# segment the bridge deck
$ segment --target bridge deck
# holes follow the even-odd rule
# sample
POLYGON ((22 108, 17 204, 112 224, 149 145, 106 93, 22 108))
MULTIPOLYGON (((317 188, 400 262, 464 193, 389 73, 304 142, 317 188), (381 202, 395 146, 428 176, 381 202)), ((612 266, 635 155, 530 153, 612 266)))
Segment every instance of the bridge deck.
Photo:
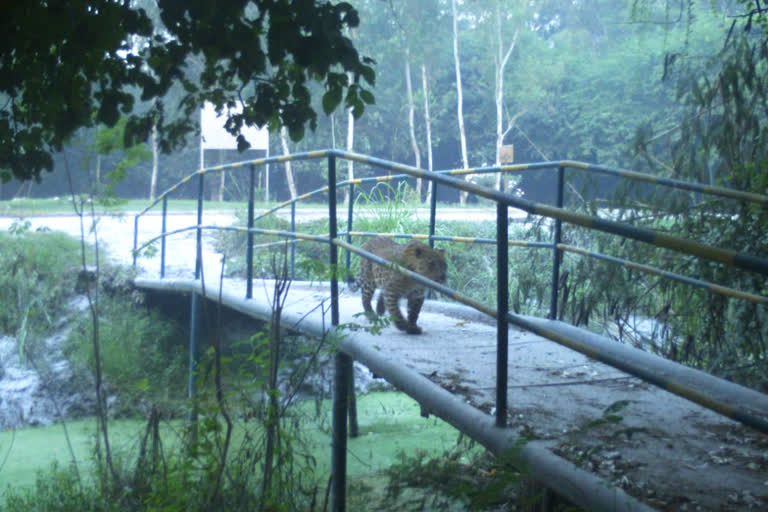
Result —
MULTIPOLYGON (((496 452, 507 450, 521 434, 532 435, 541 440, 530 444, 530 450, 548 451, 574 461, 652 507, 674 510, 686 502, 692 511, 697 503, 704 510, 729 510, 754 504, 758 509, 768 504, 768 438, 739 424, 539 336, 511 326, 509 336, 509 428, 502 432, 492 427, 495 390, 495 322, 469 308, 428 300, 418 322, 426 332, 419 336, 405 335, 390 326, 377 336, 361 330, 347 331, 340 348, 428 406, 435 414, 474 437, 496 452), (450 391, 455 397, 442 402, 427 401, 440 388, 450 391)), ((316 336, 330 327, 330 293, 324 284, 292 283, 283 312, 284 325, 316 336)), ((245 300, 245 281, 225 278, 221 292, 223 305, 257 318, 269 319, 272 284, 267 281, 254 281, 254 299, 245 300)), ((200 283, 189 279, 136 279, 136 285, 146 289, 200 293, 200 283)), ((340 299, 341 323, 365 323, 365 319, 353 315, 361 311, 359 294, 343 289, 340 299)), ((216 301, 221 290, 208 287, 207 296, 216 301)))

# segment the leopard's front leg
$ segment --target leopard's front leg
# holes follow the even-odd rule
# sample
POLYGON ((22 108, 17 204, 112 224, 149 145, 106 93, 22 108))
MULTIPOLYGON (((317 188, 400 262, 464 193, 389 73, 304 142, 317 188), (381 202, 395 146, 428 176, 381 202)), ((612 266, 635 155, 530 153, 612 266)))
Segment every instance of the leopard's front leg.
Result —
POLYGON ((407 325, 405 330, 410 334, 422 334, 422 329, 417 324, 417 320, 425 298, 424 289, 419 289, 412 292, 408 295, 408 300, 407 304, 408 312, 408 318, 407 325))

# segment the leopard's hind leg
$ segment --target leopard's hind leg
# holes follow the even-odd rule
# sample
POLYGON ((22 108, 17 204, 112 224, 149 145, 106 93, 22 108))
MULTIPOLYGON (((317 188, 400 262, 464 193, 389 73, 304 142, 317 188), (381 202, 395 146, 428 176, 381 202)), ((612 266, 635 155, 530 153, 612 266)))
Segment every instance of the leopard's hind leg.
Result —
POLYGON ((406 321, 403 317, 398 305, 399 296, 393 293, 388 289, 384 288, 382 291, 380 299, 382 301, 394 324, 397 328, 410 334, 417 334, 411 331, 406 321))
POLYGON ((360 277, 359 281, 360 281, 362 304, 365 312, 368 313, 373 314, 373 310, 371 306, 371 302, 376 288, 376 285, 371 267, 371 265, 364 262, 361 266, 360 277))

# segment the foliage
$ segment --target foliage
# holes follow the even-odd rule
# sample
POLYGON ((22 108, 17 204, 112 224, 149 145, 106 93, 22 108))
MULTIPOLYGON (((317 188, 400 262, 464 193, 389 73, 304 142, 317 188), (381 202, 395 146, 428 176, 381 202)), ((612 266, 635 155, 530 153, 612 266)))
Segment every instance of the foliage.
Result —
MULTIPOLYGON (((180 326, 132 301, 132 297, 121 294, 103 294, 99 303, 99 329, 102 369, 108 390, 119 398, 118 410, 112 412, 119 415, 132 414, 146 409, 150 403, 164 411, 173 412, 185 391, 186 360, 179 349, 179 342, 184 339, 180 326)), ((79 374, 93 374, 94 360, 92 343, 93 325, 89 318, 81 317, 70 334, 65 350, 65 354, 79 374)), ((109 279, 102 275, 102 282, 109 279)))
POLYGON ((0 333, 17 337, 22 360, 25 352, 34 353, 41 334, 54 325, 65 309, 69 298, 74 296, 79 249, 77 241, 62 233, 31 232, 29 222, 16 221, 7 234, 0 232, 0 314, 0 333))
MULTIPOLYGON (((760 21, 766 13, 750 2, 743 2, 743 10, 718 31, 716 44, 706 59, 690 58, 691 51, 669 54, 665 62, 665 78, 677 86, 682 115, 674 127, 647 125, 637 134, 635 151, 657 174, 762 194, 768 193, 768 120, 762 107, 768 100, 768 39, 760 21)), ((768 361, 768 318, 764 307, 703 292, 680 289, 667 283, 659 283, 656 307, 672 342, 661 350, 669 357, 701 366, 725 376, 764 387, 766 365, 768 361)), ((674 234, 760 257, 768 257, 768 246, 763 235, 768 218, 764 207, 744 201, 715 199, 694 194, 662 194, 658 192, 645 197, 644 201, 656 219, 663 219, 665 229, 674 234)), ((692 263, 678 261, 671 266, 682 273, 741 290, 765 296, 767 290, 764 277, 698 260, 692 263)), ((664 261, 659 253, 650 261, 664 261)))
MULTIPOLYGON (((235 136, 243 124, 268 126, 273 130, 284 124, 294 139, 300 139, 307 124, 314 129, 317 116, 307 83, 315 79, 325 86, 322 109, 328 114, 343 101, 359 118, 365 105, 373 103, 373 95, 363 84, 374 85, 373 60, 360 56, 344 31, 360 24, 357 12, 350 4, 315 1, 298 4, 265 1, 219 5, 171 0, 143 1, 80 0, 66 3, 39 1, 8 4, 0 25, 0 69, 4 78, 0 87, 3 107, 0 111, 0 178, 39 179, 43 169, 52 170, 52 151, 59 151, 79 128, 100 124, 111 127, 127 115, 126 146, 146 140, 153 124, 158 123, 160 149, 167 152, 181 143, 185 134, 195 131, 197 111, 204 101, 211 101, 219 111, 231 111, 239 99, 245 102, 241 113, 231 112, 226 126, 235 136), (171 86, 182 86, 181 100, 166 103, 171 86), (212 30, 222 37, 211 37, 212 30)), ((239 135, 240 150, 250 144, 239 135)))
POLYGON ((43 512, 70 512, 75 509, 85 512, 116 512, 120 509, 119 504, 102 499, 95 488, 89 485, 84 488, 82 483, 77 477, 77 473, 71 467, 63 468, 54 463, 48 471, 40 471, 36 480, 35 488, 11 493, 7 493, 4 510, 11 512, 22 512, 32 510, 43 512))
MULTIPOLYGON (((103 176, 109 181, 105 193, 112 194, 116 185, 126 177, 128 171, 144 160, 151 158, 151 154, 142 141, 129 146, 125 146, 125 132, 128 119, 122 116, 114 127, 98 130, 95 135, 95 141, 90 149, 96 153, 100 163, 100 158, 114 152, 122 152, 123 158, 117 162, 111 170, 103 176)), ((94 179, 97 193, 101 193, 99 188, 102 177, 98 172, 94 179)))
POLYGON ((397 462, 388 468, 387 475, 389 479, 388 492, 392 498, 397 498, 403 487, 423 487, 431 490, 433 502, 425 505, 437 510, 442 495, 460 499, 466 503, 466 510, 478 511, 483 510, 503 511, 508 510, 517 510, 517 499, 521 478, 521 474, 500 459, 494 459, 486 452, 473 451, 471 446, 460 443, 453 448, 436 457, 429 457, 426 452, 418 450, 412 455, 400 453, 397 462))
POLYGON ((357 223, 357 230, 385 233, 405 233, 413 231, 414 225, 419 223, 413 217, 413 210, 417 208, 420 201, 406 181, 400 179, 395 186, 388 182, 377 183, 369 192, 360 192, 355 198, 355 211, 359 213, 360 218, 357 223))
MULTIPOLYGON (((291 276, 296 279, 309 280, 327 277, 325 266, 318 267, 317 262, 328 262, 328 248, 315 242, 298 241, 294 243, 295 249, 295 273, 291 276)), ((290 244, 285 243, 285 238, 278 236, 255 234, 254 239, 254 253, 253 268, 254 276, 270 276, 273 270, 273 260, 275 256, 290 252, 290 244)), ((227 275, 245 275, 246 269, 246 251, 247 235, 242 232, 223 231, 216 234, 216 249, 226 255, 227 267, 227 275)), ((290 231, 290 221, 276 216, 272 215, 256 220, 254 227, 264 229, 290 231)), ((328 232, 328 220, 315 220, 302 223, 297 232, 327 236, 328 232)), ((241 212, 238 212, 241 224, 246 224, 241 212)))

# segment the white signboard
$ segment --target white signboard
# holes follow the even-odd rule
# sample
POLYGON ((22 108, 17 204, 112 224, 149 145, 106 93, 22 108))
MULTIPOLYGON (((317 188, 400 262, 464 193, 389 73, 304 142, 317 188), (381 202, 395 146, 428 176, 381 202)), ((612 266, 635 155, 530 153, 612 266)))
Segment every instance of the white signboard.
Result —
MULTIPOLYGON (((202 149, 237 149, 237 142, 236 137, 232 136, 224 127, 227 117, 226 111, 222 112, 221 116, 217 116, 213 105, 206 102, 201 112, 201 145, 202 149)), ((268 150, 268 131, 266 128, 262 129, 246 126, 240 132, 251 145, 251 149, 268 150)), ((241 108, 235 110, 235 112, 240 112, 241 108)))

